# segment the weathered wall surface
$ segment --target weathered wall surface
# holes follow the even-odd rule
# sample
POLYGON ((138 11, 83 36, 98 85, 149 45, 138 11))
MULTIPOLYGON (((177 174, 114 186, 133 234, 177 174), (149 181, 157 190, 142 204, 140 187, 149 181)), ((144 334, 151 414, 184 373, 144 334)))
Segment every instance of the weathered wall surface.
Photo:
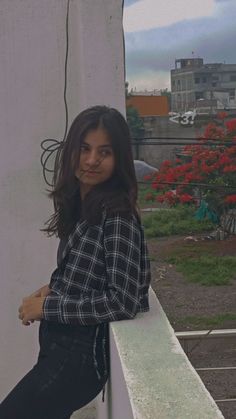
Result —
POLYGON ((35 362, 37 350, 37 323, 29 327, 23 326, 18 318, 18 308, 23 298, 49 281, 50 271, 55 264, 56 240, 47 240, 39 230, 50 214, 52 207, 46 195, 40 162, 40 142, 45 138, 59 138, 63 135, 64 123, 64 114, 62 98, 63 74, 64 30, 65 1, 26 1, 2 0, 0 4, 0 58, 1 62, 0 83, 0 128, 1 142, 0 165, 0 241, 1 245, 0 258, 1 274, 0 313, 0 345, 1 349, 0 366, 0 398, 2 398, 35 362))

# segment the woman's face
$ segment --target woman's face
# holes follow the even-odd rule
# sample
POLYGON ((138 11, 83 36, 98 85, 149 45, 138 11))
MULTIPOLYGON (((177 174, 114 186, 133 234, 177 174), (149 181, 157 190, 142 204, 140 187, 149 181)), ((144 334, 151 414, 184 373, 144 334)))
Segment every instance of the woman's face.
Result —
POLYGON ((81 195, 84 196, 92 187, 105 181, 109 179, 112 175, 114 171, 115 165, 115 159, 113 150, 107 132, 101 128, 97 128, 99 129, 92 130, 88 132, 81 145, 80 153, 80 157, 78 166, 75 172, 75 176, 79 179, 80 185, 81 195))

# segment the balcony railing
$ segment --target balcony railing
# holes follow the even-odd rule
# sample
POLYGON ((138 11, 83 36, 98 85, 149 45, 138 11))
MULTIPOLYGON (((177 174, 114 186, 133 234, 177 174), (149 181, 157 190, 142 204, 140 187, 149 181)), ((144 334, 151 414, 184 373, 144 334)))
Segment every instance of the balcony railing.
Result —
POLYGON ((111 376, 106 388, 105 403, 103 403, 100 394, 95 402, 96 409, 95 419, 188 419, 216 419, 224 417, 186 356, 163 310, 152 289, 150 289, 150 312, 142 314, 138 314, 134 320, 110 323, 111 376))

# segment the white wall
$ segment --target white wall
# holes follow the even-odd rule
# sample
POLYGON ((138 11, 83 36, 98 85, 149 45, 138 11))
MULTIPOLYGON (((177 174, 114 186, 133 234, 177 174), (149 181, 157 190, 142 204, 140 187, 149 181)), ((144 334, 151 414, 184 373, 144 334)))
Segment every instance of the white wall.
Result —
MULTIPOLYGON (((46 198, 45 185, 39 160, 41 152, 40 143, 44 138, 55 138, 62 140, 65 120, 63 100, 64 72, 66 0, 1 0, 0 5, 0 130, 1 142, 0 165, 0 238, 1 248, 0 255, 1 277, 0 310, 0 400, 8 392, 36 360, 38 348, 37 341, 37 323, 28 327, 22 326, 18 316, 18 308, 22 298, 49 281, 51 271, 55 268, 57 239, 47 239, 39 230, 52 211, 52 203, 46 198)), ((93 1, 71 0, 70 11, 70 39, 68 83, 68 101, 70 122, 79 111, 88 106, 99 103, 109 104, 118 108, 124 113, 124 92, 121 12, 122 0, 99 0, 93 1)))

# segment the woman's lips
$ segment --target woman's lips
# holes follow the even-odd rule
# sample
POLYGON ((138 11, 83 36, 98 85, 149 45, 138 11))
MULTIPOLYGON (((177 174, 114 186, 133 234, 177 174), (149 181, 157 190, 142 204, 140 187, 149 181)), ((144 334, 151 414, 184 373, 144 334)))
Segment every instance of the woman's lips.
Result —
POLYGON ((99 175, 100 173, 101 172, 89 171, 84 171, 83 174, 91 176, 99 175))

